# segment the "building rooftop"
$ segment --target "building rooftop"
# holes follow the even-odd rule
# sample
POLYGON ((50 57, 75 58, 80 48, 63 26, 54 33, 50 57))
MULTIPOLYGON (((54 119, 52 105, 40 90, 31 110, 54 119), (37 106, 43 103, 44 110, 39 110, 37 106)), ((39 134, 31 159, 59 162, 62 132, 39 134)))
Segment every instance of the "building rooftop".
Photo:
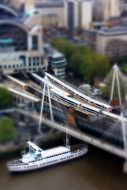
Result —
POLYGON ((52 52, 52 56, 51 54, 52 58, 64 57, 62 56, 65 56, 61 53, 55 50, 52 52))
POLYGON ((46 150, 43 152, 43 157, 47 157, 55 155, 64 153, 69 151, 70 150, 66 147, 61 146, 59 147, 58 147, 46 150))
POLYGON ((114 36, 112 35, 118 36, 123 35, 127 35, 127 27, 125 26, 116 26, 118 27, 108 28, 104 28, 104 27, 99 29, 85 30, 84 31, 85 33, 89 33, 97 35, 106 36, 114 36))
POLYGON ((102 28, 99 30, 95 30, 97 34, 103 35, 106 36, 119 35, 123 35, 127 34, 127 27, 119 26, 121 27, 107 28, 102 28))
POLYGON ((56 1, 50 1, 46 2, 40 1, 35 3, 35 8, 57 8, 65 6, 64 5, 64 3, 62 2, 57 1, 59 2, 56 1))

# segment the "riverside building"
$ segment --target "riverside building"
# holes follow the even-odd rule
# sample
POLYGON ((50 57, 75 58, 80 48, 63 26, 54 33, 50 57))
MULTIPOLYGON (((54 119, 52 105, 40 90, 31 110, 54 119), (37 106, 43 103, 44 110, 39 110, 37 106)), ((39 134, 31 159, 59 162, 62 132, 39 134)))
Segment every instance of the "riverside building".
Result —
POLYGON ((42 70, 47 70, 47 64, 44 59, 44 54, 42 48, 43 43, 42 36, 42 28, 41 23, 37 22, 36 23, 36 18, 34 21, 34 16, 32 15, 33 20, 33 24, 29 24, 31 19, 30 20, 31 16, 19 16, 18 13, 9 7, 3 4, 0 4, 0 71, 6 73, 11 73, 23 71, 27 71, 32 72, 42 70))

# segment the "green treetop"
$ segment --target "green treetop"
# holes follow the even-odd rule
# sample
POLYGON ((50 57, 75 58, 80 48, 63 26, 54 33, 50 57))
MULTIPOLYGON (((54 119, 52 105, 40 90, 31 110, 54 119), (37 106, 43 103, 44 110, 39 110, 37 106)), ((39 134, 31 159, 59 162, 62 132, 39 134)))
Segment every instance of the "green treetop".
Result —
POLYGON ((80 46, 73 44, 64 39, 53 39, 51 43, 53 46, 64 54, 67 60, 68 64, 68 69, 71 69, 75 74, 83 79, 85 79, 85 81, 89 83, 93 83, 94 79, 97 78, 104 78, 110 68, 108 61, 108 60, 106 57, 95 52, 91 49, 82 45, 80 46))
POLYGON ((13 122, 10 118, 6 117, 2 117, 1 119, 0 117, 0 142, 5 143, 3 142, 7 142, 11 140, 15 139, 16 135, 16 133, 13 122))
POLYGON ((4 87, 0 87, 0 109, 4 109, 10 107, 11 105, 11 96, 8 90, 4 87))

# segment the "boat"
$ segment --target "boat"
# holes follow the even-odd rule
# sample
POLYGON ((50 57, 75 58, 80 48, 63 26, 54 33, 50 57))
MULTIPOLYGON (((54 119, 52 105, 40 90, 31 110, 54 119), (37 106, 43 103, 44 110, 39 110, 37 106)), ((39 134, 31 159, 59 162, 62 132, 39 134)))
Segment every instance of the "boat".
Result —
POLYGON ((87 145, 79 145, 68 147, 64 146, 60 146, 46 150, 41 149, 41 148, 32 142, 28 140, 27 145, 27 149, 26 151, 22 153, 22 157, 21 158, 7 163, 7 167, 10 173, 18 173, 27 172, 43 168, 57 164, 67 161, 75 159, 85 155, 88 151, 88 149, 87 145))
MULTIPOLYGON (((45 150, 42 149, 34 143, 30 141, 27 142, 27 148, 25 152, 23 152, 21 158, 7 163, 7 167, 10 173, 18 173, 27 172, 43 168, 57 164, 74 159, 83 156, 88 152, 88 148, 86 144, 81 145, 71 146, 69 144, 69 138, 66 131, 66 145, 64 146, 57 146, 57 147, 45 150)), ((44 89, 43 93, 44 95, 42 99, 41 110, 39 124, 39 132, 41 132, 41 126, 42 122, 41 122, 43 110, 44 101, 45 91, 45 86, 44 89)), ((53 116, 52 112, 51 101, 49 101, 50 103, 50 113, 51 119, 53 122, 53 116)), ((47 85, 48 90, 50 90, 48 86, 47 85)), ((49 98, 50 100, 50 95, 49 98)))

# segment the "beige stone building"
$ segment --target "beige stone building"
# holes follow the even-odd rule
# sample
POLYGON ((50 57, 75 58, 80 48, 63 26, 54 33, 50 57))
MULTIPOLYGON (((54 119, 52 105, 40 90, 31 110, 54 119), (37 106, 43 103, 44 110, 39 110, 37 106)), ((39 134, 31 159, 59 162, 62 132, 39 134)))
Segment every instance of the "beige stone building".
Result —
POLYGON ((41 19, 42 25, 46 26, 48 25, 52 25, 65 26, 64 8, 64 4, 63 2, 51 1, 41 1, 37 0, 39 1, 31 0, 26 0, 24 6, 25 4, 25 13, 27 14, 31 14, 33 13, 41 15, 41 19))
POLYGON ((95 0, 94 3, 95 1, 94 8, 94 17, 95 17, 97 21, 105 21, 112 17, 116 17, 120 16, 120 0, 95 0))
POLYGON ((112 29, 103 29, 97 32, 96 35, 96 47, 95 47, 97 52, 112 58, 118 58, 118 59, 123 57, 127 57, 127 28, 114 28, 112 29))
POLYGON ((93 30, 85 30, 83 36, 84 41, 86 42, 89 47, 95 50, 99 53, 103 55, 105 55, 112 59, 120 59, 126 57, 127 57, 127 28, 125 27, 116 27, 112 28, 103 28, 99 30, 91 29, 93 30))

